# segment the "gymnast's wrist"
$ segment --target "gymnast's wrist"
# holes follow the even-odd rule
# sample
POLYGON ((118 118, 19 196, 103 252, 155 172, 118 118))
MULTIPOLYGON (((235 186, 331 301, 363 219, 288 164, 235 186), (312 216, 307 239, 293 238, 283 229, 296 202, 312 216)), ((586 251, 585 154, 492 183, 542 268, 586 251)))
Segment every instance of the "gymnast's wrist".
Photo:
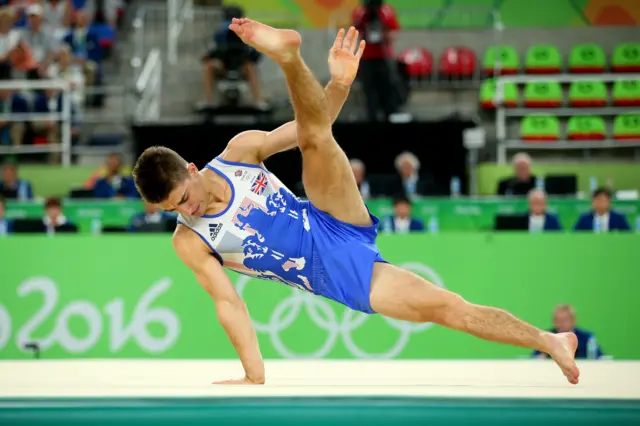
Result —
POLYGON ((335 78, 332 77, 328 85, 331 89, 339 90, 344 91, 349 91, 351 86, 352 82, 346 80, 335 78))

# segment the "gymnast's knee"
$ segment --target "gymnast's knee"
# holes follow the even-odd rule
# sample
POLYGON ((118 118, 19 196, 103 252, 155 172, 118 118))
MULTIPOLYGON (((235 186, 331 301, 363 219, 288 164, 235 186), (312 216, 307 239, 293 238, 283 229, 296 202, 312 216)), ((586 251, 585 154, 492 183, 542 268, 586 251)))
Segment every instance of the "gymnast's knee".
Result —
POLYGON ((420 322, 430 322, 442 325, 451 325, 451 323, 457 321, 463 313, 467 311, 466 307, 470 304, 466 300, 456 293, 445 291, 440 294, 437 301, 429 301, 419 309, 420 322))
POLYGON ((333 136, 330 127, 315 127, 307 126, 304 128, 299 125, 297 129, 298 145, 302 152, 328 148, 333 142, 333 136))

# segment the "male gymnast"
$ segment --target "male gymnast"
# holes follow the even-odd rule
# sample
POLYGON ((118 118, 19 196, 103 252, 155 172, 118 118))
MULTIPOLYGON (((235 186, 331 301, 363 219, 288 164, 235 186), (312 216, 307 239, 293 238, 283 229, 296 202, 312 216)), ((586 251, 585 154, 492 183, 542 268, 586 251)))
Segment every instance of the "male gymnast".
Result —
POLYGON ((387 263, 376 246, 378 219, 369 212, 360 195, 346 155, 334 139, 331 128, 353 84, 365 45, 354 28, 339 32, 328 57, 332 80, 323 90, 300 56, 301 37, 296 31, 276 29, 249 19, 234 19, 230 27, 244 42, 267 55, 283 69, 293 106, 295 120, 271 132, 247 131, 234 137, 223 152, 200 170, 173 151, 163 147, 149 147, 137 160, 133 173, 137 187, 146 201, 180 214, 172 243, 178 256, 194 273, 198 281, 214 300, 217 317, 237 351, 245 372, 244 378, 215 382, 221 384, 263 384, 265 380, 264 364, 249 313, 223 268, 262 279, 274 280, 340 303, 354 310, 370 314, 377 313, 400 320, 436 323, 486 340, 528 348, 549 354, 559 366, 570 383, 577 384, 579 373, 574 357, 578 341, 573 333, 553 334, 536 328, 500 309, 473 304, 411 272, 387 263), (308 201, 299 200, 262 164, 273 154, 294 148, 300 149, 303 166, 302 177, 308 201))

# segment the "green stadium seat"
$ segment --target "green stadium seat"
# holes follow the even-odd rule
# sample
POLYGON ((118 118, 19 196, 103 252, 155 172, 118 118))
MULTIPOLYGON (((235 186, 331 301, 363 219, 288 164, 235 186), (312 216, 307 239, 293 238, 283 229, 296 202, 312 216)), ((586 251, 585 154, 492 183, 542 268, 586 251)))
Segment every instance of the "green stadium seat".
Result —
POLYGON ((640 72, 640 43, 626 43, 616 46, 612 55, 612 70, 615 72, 640 72))
POLYGON ((636 114, 628 114, 617 116, 614 121, 613 132, 614 138, 618 140, 640 140, 640 113, 636 114))
POLYGON ((558 82, 530 82, 525 85, 524 96, 524 104, 528 107, 559 107, 562 103, 563 98, 561 86, 558 82))
POLYGON ((521 123, 520 135, 522 140, 529 141, 557 141, 560 137, 560 126, 558 118, 553 116, 537 115, 529 115, 524 118, 521 123))
POLYGON ((519 55, 515 47, 503 45, 501 46, 490 46, 485 52, 483 57, 482 66, 484 73, 488 75, 494 75, 497 60, 500 59, 500 74, 505 75, 514 74, 518 74, 520 70, 520 60, 519 55))
MULTIPOLYGON (((496 82, 494 78, 491 78, 484 81, 481 86, 480 93, 480 103, 483 109, 492 109, 496 106, 494 102, 496 91, 496 82)), ((507 107, 516 107, 518 103, 518 91, 515 83, 508 83, 503 86, 503 105, 507 107)))
POLYGON ((615 81, 613 88, 613 101, 616 106, 640 106, 640 80, 625 80, 623 81, 615 81))
POLYGON ((569 105, 576 107, 598 107, 607 105, 607 90, 603 81, 578 81, 572 83, 569 90, 569 105))
POLYGON ((574 46, 571 51, 569 57, 569 71, 572 73, 600 73, 605 71, 606 65, 606 59, 604 50, 599 45, 591 43, 587 43, 574 46))
POLYGON ((567 136, 569 140, 602 140, 606 139, 606 128, 604 120, 602 117, 594 116, 575 116, 570 118, 567 124, 567 136))
POLYGON ((549 74, 560 73, 562 68, 562 58, 559 51, 556 47, 549 45, 534 45, 527 50, 525 61, 525 69, 527 73, 536 74, 549 74))

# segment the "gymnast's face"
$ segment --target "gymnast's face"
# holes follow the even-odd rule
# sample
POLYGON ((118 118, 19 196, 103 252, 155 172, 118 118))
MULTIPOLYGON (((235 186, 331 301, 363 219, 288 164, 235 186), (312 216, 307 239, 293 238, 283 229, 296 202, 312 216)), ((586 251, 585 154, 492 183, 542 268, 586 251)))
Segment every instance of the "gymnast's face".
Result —
POLYGON ((159 207, 166 211, 176 212, 186 216, 201 216, 206 212, 208 196, 204 184, 204 179, 194 164, 190 163, 187 167, 188 177, 174 187, 165 201, 159 204, 159 207))

